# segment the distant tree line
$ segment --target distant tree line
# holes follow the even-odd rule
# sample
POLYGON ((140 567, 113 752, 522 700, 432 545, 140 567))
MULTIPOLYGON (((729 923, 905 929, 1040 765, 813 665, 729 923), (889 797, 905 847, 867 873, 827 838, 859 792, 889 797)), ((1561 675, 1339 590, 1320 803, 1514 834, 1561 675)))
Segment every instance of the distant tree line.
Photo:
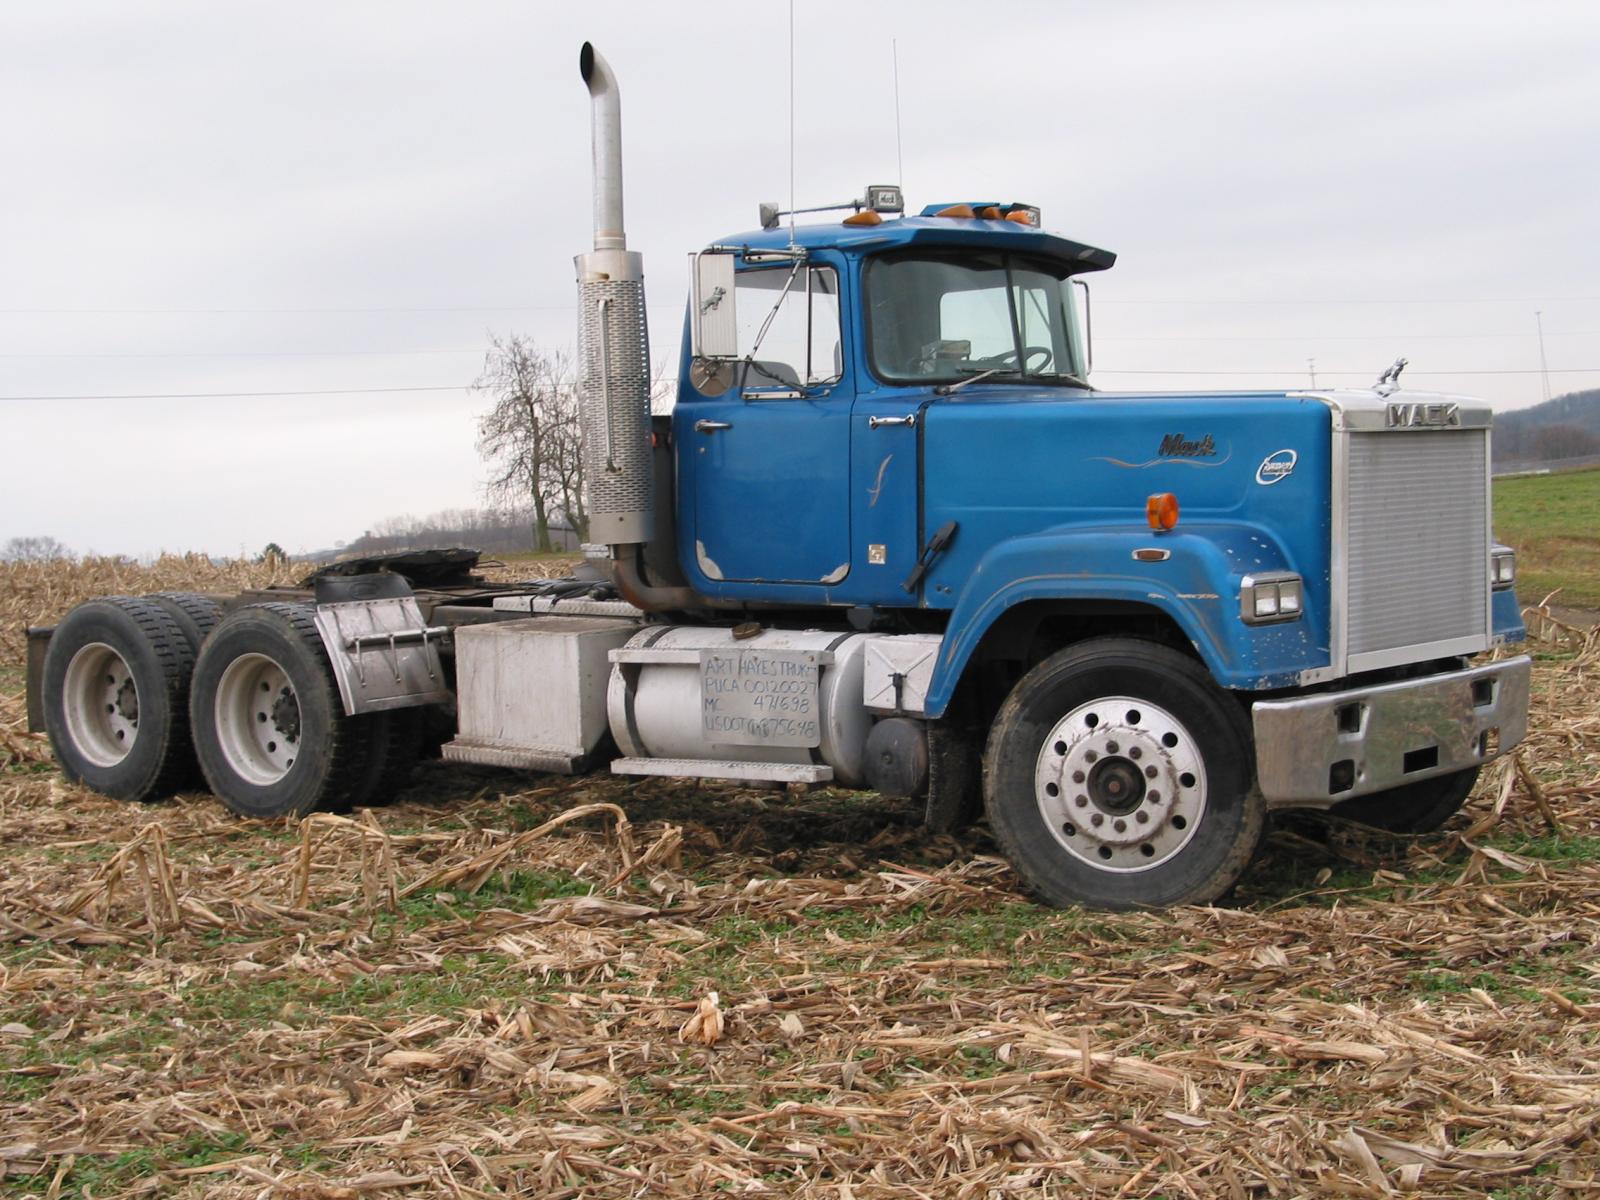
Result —
POLYGON ((1569 459, 1600 456, 1600 388, 1563 395, 1531 408, 1496 414, 1493 438, 1495 464, 1554 462, 1569 459))
POLYGON ((52 536, 20 536, 11 538, 0 547, 0 561, 13 562, 45 562, 63 560, 71 560, 76 557, 70 549, 52 536))
MULTIPOLYGON (((414 549, 459 546, 475 547, 491 554, 525 554, 541 548, 536 535, 537 519, 532 505, 520 508, 448 509, 423 516, 399 515, 377 521, 361 535, 338 549, 341 556, 386 553, 414 549)), ((580 547, 580 535, 567 524, 546 514, 546 550, 575 551, 580 547)))

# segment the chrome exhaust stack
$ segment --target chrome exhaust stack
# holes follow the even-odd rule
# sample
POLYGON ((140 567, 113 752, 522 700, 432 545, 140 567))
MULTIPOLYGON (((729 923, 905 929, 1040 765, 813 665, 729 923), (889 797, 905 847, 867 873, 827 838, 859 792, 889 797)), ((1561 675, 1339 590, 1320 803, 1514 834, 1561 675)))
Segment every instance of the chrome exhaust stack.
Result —
POLYGON ((580 54, 580 71, 592 98, 594 209, 594 249, 575 258, 579 296, 578 359, 585 479, 589 495, 591 540, 616 547, 646 543, 653 534, 653 484, 650 454, 649 364, 641 254, 627 251, 623 219, 620 94, 614 74, 593 46, 585 42, 580 54))
POLYGON ((611 546, 611 575, 622 597, 645 612, 688 608, 701 602, 690 588, 653 586, 644 579, 641 565, 642 547, 654 537, 654 483, 650 417, 650 376, 642 256, 627 250, 623 219, 620 89, 604 58, 586 41, 580 52, 580 72, 592 99, 594 250, 575 257, 579 297, 578 350, 580 419, 591 542, 611 546))

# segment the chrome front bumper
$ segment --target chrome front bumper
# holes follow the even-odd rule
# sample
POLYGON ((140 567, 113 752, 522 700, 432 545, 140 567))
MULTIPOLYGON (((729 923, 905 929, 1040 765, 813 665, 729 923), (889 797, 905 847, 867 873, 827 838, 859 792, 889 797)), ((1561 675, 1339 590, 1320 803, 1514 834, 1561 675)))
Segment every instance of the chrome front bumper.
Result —
POLYGON ((1489 761, 1519 743, 1527 733, 1531 660, 1525 656, 1480 667, 1398 683, 1256 704, 1253 709, 1258 784, 1270 807, 1328 807, 1346 799, 1377 792, 1425 778, 1452 773, 1489 761))

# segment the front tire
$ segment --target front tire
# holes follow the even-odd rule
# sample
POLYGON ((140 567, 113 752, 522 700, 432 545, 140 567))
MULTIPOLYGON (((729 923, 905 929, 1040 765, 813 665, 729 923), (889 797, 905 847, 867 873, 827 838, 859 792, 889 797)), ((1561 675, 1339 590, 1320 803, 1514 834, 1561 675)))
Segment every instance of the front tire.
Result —
POLYGON ((1006 855, 1031 890, 1047 903, 1119 910, 1211 902, 1232 887, 1262 838, 1265 804, 1254 784, 1249 732, 1238 705, 1215 685, 1199 663, 1167 647, 1137 640, 1104 638, 1073 645, 1043 661, 1019 681, 995 718, 985 755, 984 786, 989 822, 1006 855))
POLYGON ((1421 780, 1373 794, 1341 802, 1329 810, 1335 815, 1396 834, 1426 834, 1438 830, 1464 806, 1477 781, 1480 768, 1472 767, 1465 770, 1421 780))
POLYGON ((223 804, 238 815, 255 818, 297 817, 347 801, 366 782, 376 728, 370 716, 346 716, 335 679, 314 623, 314 608, 301 604, 269 603, 240 608, 227 616, 208 636, 194 671, 190 702, 196 752, 206 780, 223 804))
POLYGON ((58 763, 67 778, 115 799, 141 801, 162 798, 180 789, 189 776, 191 764, 187 699, 193 657, 182 631, 159 606, 131 597, 110 597, 83 602, 66 615, 51 638, 41 679, 46 728, 58 763))

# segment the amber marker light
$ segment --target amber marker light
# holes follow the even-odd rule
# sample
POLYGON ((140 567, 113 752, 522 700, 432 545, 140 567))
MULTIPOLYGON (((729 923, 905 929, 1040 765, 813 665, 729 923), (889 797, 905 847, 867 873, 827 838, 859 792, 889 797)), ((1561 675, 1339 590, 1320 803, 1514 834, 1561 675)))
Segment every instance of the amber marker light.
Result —
POLYGON ((1179 516, 1179 503, 1174 493, 1160 493, 1148 496, 1146 508, 1147 521, 1151 529, 1159 532, 1171 530, 1177 524, 1179 516))
POLYGON ((882 223, 883 219, 879 213, 870 209, 866 209, 843 219, 842 224, 846 226, 875 226, 882 223))

